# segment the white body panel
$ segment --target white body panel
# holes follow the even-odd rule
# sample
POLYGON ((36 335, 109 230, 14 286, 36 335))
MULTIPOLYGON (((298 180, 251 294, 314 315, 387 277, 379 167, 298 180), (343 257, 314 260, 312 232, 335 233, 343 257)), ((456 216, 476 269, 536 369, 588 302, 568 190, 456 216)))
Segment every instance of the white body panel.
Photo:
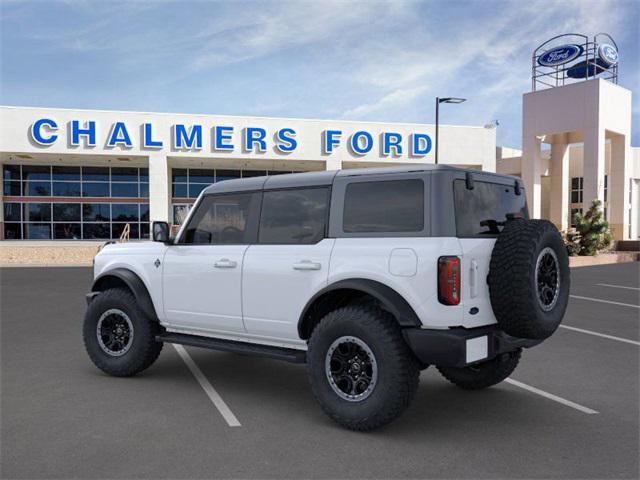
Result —
POLYGON ((96 256, 94 262, 94 278, 108 271, 120 268, 131 270, 139 276, 147 288, 161 323, 164 321, 163 314, 162 283, 161 267, 155 267, 155 260, 163 260, 167 246, 157 242, 137 242, 135 243, 113 244, 106 245, 96 256))
POLYGON ((438 302, 437 281, 437 262, 439 257, 445 255, 461 255, 462 251, 457 238, 436 237, 398 237, 396 238, 340 238, 336 240, 332 256, 328 282, 330 284, 343 280, 357 278, 377 281, 393 289, 405 299, 416 313, 426 328, 444 328, 464 325, 463 306, 445 306, 438 302))
POLYGON ((244 245, 173 245, 168 248, 164 258, 163 273, 163 291, 165 322, 168 327, 201 331, 237 333, 245 333, 242 317, 241 287, 243 258, 248 246, 244 245))
POLYGON ((329 273, 329 262, 335 239, 325 239, 314 245, 253 245, 248 248, 243 266, 242 297, 244 321, 248 333, 255 336, 303 343, 299 337, 297 327, 300 315, 305 305, 315 293, 326 286, 329 273))

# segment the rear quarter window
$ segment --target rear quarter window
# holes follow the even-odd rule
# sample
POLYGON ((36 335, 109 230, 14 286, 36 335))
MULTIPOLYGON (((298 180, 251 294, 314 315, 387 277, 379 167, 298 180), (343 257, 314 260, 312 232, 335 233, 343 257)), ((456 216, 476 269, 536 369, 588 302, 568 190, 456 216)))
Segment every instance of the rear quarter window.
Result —
POLYGON ((462 237, 489 237, 496 236, 500 233, 509 214, 528 218, 528 213, 525 193, 523 188, 520 195, 516 195, 513 186, 479 181, 474 181, 474 189, 467 189, 465 180, 454 180, 455 219, 457 236, 462 237))
POLYGON ((403 232, 421 232, 424 228, 424 211, 425 207, 424 182, 420 179, 410 179, 406 180, 394 180, 363 182, 356 182, 348 184, 345 191, 343 221, 343 232, 348 233, 403 232))

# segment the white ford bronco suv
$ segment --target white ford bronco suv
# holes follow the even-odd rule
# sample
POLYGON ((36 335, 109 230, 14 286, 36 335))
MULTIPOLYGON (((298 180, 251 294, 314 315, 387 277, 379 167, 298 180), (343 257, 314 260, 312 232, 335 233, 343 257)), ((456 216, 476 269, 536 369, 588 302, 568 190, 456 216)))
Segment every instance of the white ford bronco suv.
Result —
POLYGON ((568 303, 570 279, 567 254, 560 234, 550 221, 528 219, 525 192, 518 178, 444 166, 419 166, 403 168, 330 171, 231 180, 213 184, 202 192, 176 237, 171 239, 167 222, 153 222, 153 242, 106 244, 95 258, 94 277, 84 323, 84 340, 88 354, 97 367, 111 375, 128 376, 141 372, 156 360, 165 342, 189 345, 307 364, 312 392, 324 411, 338 423, 353 430, 369 430, 390 422, 406 409, 417 389, 420 370, 433 364, 448 380, 465 389, 482 389, 506 380, 518 364, 522 350, 536 345, 556 331, 568 303))

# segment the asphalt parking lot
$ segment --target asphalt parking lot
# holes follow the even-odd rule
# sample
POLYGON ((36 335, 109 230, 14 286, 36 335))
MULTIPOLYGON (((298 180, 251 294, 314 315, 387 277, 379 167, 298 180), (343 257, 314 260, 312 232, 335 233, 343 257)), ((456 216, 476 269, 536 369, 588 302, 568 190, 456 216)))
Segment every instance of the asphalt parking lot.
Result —
POLYGON ((304 366, 186 347, 189 356, 241 425, 231 427, 173 346, 166 344, 159 360, 140 376, 124 379, 105 376, 91 364, 82 347, 81 330, 85 293, 91 281, 90 268, 0 268, 1 402, 1 478, 564 478, 639 478, 640 272, 639 263, 572 269, 572 299, 561 329, 542 345, 524 352, 522 361, 509 382, 480 392, 465 392, 447 383, 432 367, 422 373, 420 388, 414 402, 401 418, 383 429, 365 434, 342 430, 323 414, 310 394, 304 366))

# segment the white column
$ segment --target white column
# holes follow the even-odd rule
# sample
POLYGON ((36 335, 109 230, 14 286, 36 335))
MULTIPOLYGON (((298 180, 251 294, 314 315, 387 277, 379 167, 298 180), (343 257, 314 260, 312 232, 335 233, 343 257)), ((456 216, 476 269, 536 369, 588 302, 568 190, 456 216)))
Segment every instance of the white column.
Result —
POLYGON ((584 130, 583 168, 583 211, 586 212, 590 207, 593 200, 598 198, 602 203, 604 199, 605 150, 605 130, 597 126, 584 130))
POLYGON ((338 170, 342 169, 342 160, 337 158, 327 158, 326 160, 325 169, 328 170, 338 170))
POLYGON ((165 221, 170 222, 171 218, 170 214, 171 190, 170 171, 166 155, 161 153, 149 154, 149 186, 150 218, 151 221, 165 221))
POLYGON ((536 135, 525 135, 523 142, 523 151, 521 169, 524 184, 531 218, 540 218, 541 214, 541 176, 542 172, 541 147, 541 141, 536 135))
POLYGON ((569 151, 567 138, 567 134, 560 134, 555 136, 551 149, 550 170, 550 180, 551 184, 550 193, 550 220, 556 225, 559 230, 567 230, 568 226, 569 188, 569 151))
POLYGON ((609 220, 611 232, 616 240, 623 240, 629 238, 629 212, 630 206, 629 202, 630 188, 630 169, 632 160, 629 139, 628 135, 616 135, 612 138, 611 147, 610 172, 609 171, 608 188, 609 220))

